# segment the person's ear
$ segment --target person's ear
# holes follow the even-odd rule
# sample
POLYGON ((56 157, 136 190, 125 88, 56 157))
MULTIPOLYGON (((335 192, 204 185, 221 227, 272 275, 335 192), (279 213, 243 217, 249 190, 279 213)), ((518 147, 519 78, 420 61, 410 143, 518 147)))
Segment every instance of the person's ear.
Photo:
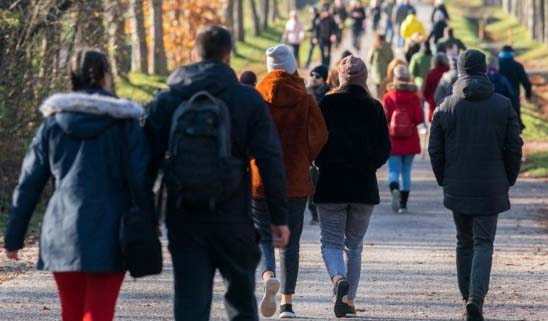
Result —
POLYGON ((231 61, 231 52, 228 53, 224 56, 222 60, 223 62, 224 63, 228 65, 230 65, 231 61))
POLYGON ((110 73, 106 73, 103 78, 99 82, 103 90, 108 91, 106 92, 114 93, 113 78, 112 74, 110 73))

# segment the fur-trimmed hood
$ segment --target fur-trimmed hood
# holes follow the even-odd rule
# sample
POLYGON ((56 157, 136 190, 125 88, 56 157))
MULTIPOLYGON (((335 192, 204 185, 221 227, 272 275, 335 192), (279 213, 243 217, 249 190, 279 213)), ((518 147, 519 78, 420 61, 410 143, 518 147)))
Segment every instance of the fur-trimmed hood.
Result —
POLYGON ((119 99, 102 90, 92 90, 83 92, 67 93, 56 94, 46 99, 39 108, 44 117, 54 117, 55 121, 66 134, 82 138, 91 138, 99 135, 120 121, 125 119, 130 120, 130 119, 137 120, 144 116, 144 109, 137 103, 123 99, 119 99))

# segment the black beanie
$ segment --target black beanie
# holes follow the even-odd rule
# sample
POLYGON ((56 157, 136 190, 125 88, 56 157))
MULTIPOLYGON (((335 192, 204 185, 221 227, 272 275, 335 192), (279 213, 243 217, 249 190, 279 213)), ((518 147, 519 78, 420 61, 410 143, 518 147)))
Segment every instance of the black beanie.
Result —
POLYGON ((326 81, 328 76, 328 70, 325 66, 321 65, 316 67, 310 71, 310 75, 312 75, 312 73, 315 73, 322 77, 324 81, 326 81))
POLYGON ((458 70, 459 75, 481 75, 487 73, 487 67, 486 56, 481 52, 474 49, 470 49, 465 51, 459 56, 457 64, 458 70))

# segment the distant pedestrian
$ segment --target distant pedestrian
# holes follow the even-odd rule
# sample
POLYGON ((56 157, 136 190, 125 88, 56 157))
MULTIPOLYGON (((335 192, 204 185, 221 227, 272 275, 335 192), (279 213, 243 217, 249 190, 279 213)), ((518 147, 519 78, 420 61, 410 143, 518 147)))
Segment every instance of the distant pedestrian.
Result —
POLYGON ((149 105, 145 128, 152 156, 148 180, 153 183, 160 168, 164 168, 167 184, 167 201, 166 220, 168 245, 173 263, 174 285, 174 312, 176 321, 209 321, 215 272, 219 270, 227 289, 224 297, 228 321, 242 320, 259 321, 255 293, 255 272, 261 256, 251 214, 251 179, 247 165, 250 157, 255 159, 262 178, 271 226, 272 240, 275 247, 284 249, 289 241, 287 186, 280 143, 275 125, 262 97, 255 89, 239 84, 235 72, 229 67, 233 42, 230 32, 223 27, 213 25, 200 28, 195 38, 194 49, 200 61, 176 69, 167 81, 168 88, 159 93, 149 105))
POLYGON ((410 73, 413 78, 418 90, 422 91, 426 76, 430 70, 432 65, 432 53, 428 42, 424 42, 420 51, 412 56, 409 66, 410 73))
POLYGON ((405 57, 407 62, 410 63, 412 58, 416 53, 420 52, 422 45, 425 41, 425 39, 421 34, 417 32, 411 36, 411 38, 406 41, 406 46, 405 44, 404 51, 405 57))
POLYGON ((339 48, 342 42, 344 29, 345 29, 346 20, 348 19, 348 13, 344 3, 343 0, 335 0, 335 4, 333 8, 333 15, 335 19, 335 21, 338 27, 337 29, 336 42, 336 48, 339 48))
POLYGON ((372 0, 369 8, 371 20, 372 32, 378 32, 379 26, 381 21, 382 13, 381 0, 372 0))
POLYGON ((506 77, 499 73, 500 68, 498 58, 495 56, 489 56, 488 60, 487 71, 487 75, 489 79, 493 84, 495 93, 499 94, 507 98, 511 101, 514 101, 515 97, 515 94, 513 89, 506 77))
POLYGON ((415 14, 409 14, 406 19, 402 23, 400 29, 400 33, 406 43, 408 41, 414 36, 418 34, 423 38, 421 39, 426 39, 427 35, 424 25, 418 18, 415 14))
POLYGON ((422 95, 425 100, 429 106, 429 113, 428 118, 431 122, 436 105, 435 98, 435 93, 440 81, 444 74, 446 72, 450 70, 449 64, 449 60, 446 55, 442 53, 439 53, 435 55, 433 63, 433 69, 427 74, 422 91, 422 95))
POLYGON ((382 101, 383 98, 386 93, 393 82, 394 80, 394 70, 398 65, 402 64, 408 66, 407 61, 398 58, 394 58, 388 65, 387 70, 387 76, 382 82, 379 89, 377 98, 382 101))
POLYGON ((314 185, 309 172, 309 168, 327 140, 327 132, 322 114, 314 98, 308 94, 303 79, 298 76, 295 59, 285 45, 279 45, 266 50, 268 73, 257 85, 257 89, 267 104, 275 124, 281 142, 288 188, 287 195, 289 202, 288 211, 289 241, 286 247, 280 250, 281 279, 276 278, 276 265, 269 206, 265 189, 269 187, 264 185, 257 164, 264 160, 258 159, 251 161, 251 168, 253 180, 253 198, 252 207, 255 226, 260 235, 260 245, 262 257, 259 269, 264 283, 265 293, 259 308, 264 317, 271 317, 276 311, 276 303, 275 296, 281 280, 281 290, 282 294, 280 312, 280 318, 296 318, 292 300, 295 293, 299 266, 299 257, 300 239, 303 228, 304 213, 308 197, 314 193, 314 185))
POLYGON ((322 64, 328 68, 329 68, 331 61, 331 57, 332 45, 336 42, 336 38, 337 32, 338 27, 332 15, 329 11, 322 11, 320 14, 320 19, 317 26, 317 33, 316 31, 317 38, 316 42, 319 44, 322 64))
POLYGON ((411 188, 411 173, 414 156, 421 153, 420 141, 417 126, 422 123, 424 119, 420 100, 417 94, 417 89, 412 80, 406 65, 398 65, 394 70, 394 81, 391 87, 382 100, 388 124, 392 149, 390 158, 388 162, 389 181, 389 185, 392 197, 392 208, 394 212, 402 214, 407 212, 408 208, 407 205, 411 188))
POLYGON ((385 24, 385 28, 384 32, 386 39, 389 44, 392 44, 394 36, 394 25, 393 16, 394 8, 396 4, 396 0, 387 0, 383 2, 382 7, 382 13, 384 18, 385 24))
POLYGON ((300 47, 302 42, 304 38, 304 29, 302 24, 300 21, 296 10, 292 10, 290 13, 290 19, 287 21, 282 38, 282 42, 286 43, 290 45, 298 67, 300 66, 300 47))
POLYGON ((444 20, 449 21, 450 17, 447 9, 445 5, 445 1, 443 0, 435 0, 434 5, 434 9, 432 12, 431 18, 431 22, 433 23, 437 22, 436 15, 441 14, 443 19, 444 20))
MULTIPOLYGON (((459 74, 457 66, 458 55, 457 53, 458 51, 456 45, 453 50, 448 50, 448 58, 450 69, 446 72, 442 76, 434 93, 434 101, 436 106, 439 106, 445 99, 453 94, 453 87, 457 80, 458 80, 459 74)), ((431 115, 433 117, 433 109, 431 115)))
POLYGON ((467 49, 464 43, 459 39, 454 36, 454 32, 452 28, 450 27, 446 27, 444 33, 444 37, 438 40, 437 43, 437 48, 436 52, 439 53, 446 53, 447 49, 452 47, 456 45, 458 48, 458 53, 459 53, 467 49))
POLYGON ((397 44, 398 48, 402 48, 405 43, 405 39, 401 32, 401 27, 403 23, 410 14, 416 14, 416 9, 411 4, 411 0, 403 0, 395 9, 393 12, 393 16, 392 21, 393 21, 393 25, 398 35, 397 44))
POLYGON ((319 166, 320 172, 315 200, 319 209, 321 236, 321 250, 333 287, 334 312, 337 318, 356 316, 355 301, 361 274, 363 241, 374 206, 380 202, 376 176, 376 172, 386 161, 390 152, 390 145, 386 120, 380 103, 371 97, 367 89, 367 70, 365 64, 361 59, 351 56, 342 60, 339 67, 340 87, 323 99, 320 106, 326 121, 329 134, 329 140, 315 163, 319 166))
POLYGON ((376 34, 375 35, 372 48, 367 59, 372 72, 373 80, 376 86, 376 92, 379 93, 381 82, 386 78, 387 74, 388 64, 393 60, 394 56, 393 52, 392 47, 389 43, 385 41, 384 35, 376 34))
POLYGON ((432 167, 438 183, 444 189, 444 206, 453 212, 453 218, 457 231, 457 244, 456 255, 458 284, 463 301, 467 321, 483 321, 483 304, 489 287, 492 264, 493 246, 497 228, 498 214, 510 210, 509 188, 515 184, 520 170, 523 143, 520 137, 519 121, 510 101, 501 95, 495 94, 493 86, 486 76, 485 55, 476 50, 466 50, 458 59, 459 79, 454 86, 453 95, 444 101, 435 113, 431 129, 429 151, 432 167))
POLYGON ((323 98, 332 88, 327 84, 328 70, 325 66, 321 65, 316 67, 310 71, 310 78, 309 85, 307 88, 308 93, 313 96, 318 104, 320 103, 323 98))
POLYGON ((434 16, 434 25, 433 23, 432 29, 426 40, 430 44, 431 40, 434 45, 438 43, 438 41, 444 37, 445 35, 445 31, 448 26, 447 21, 444 15, 441 11, 437 11, 434 16))
POLYGON ((240 75, 240 79, 239 82, 244 85, 249 85, 247 86, 255 87, 257 83, 257 78, 256 74, 252 71, 245 71, 240 75))
POLYGON ((99 50, 86 48, 77 50, 69 63, 72 92, 56 94, 46 99, 40 106, 40 111, 45 118, 30 146, 13 199, 4 244, 8 258, 17 260, 19 250, 23 247, 28 225, 41 194, 50 177, 56 182, 42 224, 38 269, 52 272, 59 294, 63 321, 86 320, 110 321, 114 319, 116 301, 126 272, 125 263, 120 249, 119 232, 123 215, 129 215, 130 194, 135 194, 136 205, 149 217, 151 224, 156 224, 152 192, 147 190, 145 177, 149 160, 149 155, 144 134, 138 122, 144 114, 144 109, 136 103, 123 99, 119 99, 109 92, 109 65, 106 55, 99 50), (129 172, 132 193, 124 181, 129 172), (118 147, 127 143, 127 156, 118 147))
POLYGON ((307 60, 305 66, 305 68, 309 68, 316 46, 318 46, 318 27, 320 19, 320 15, 318 9, 315 7, 311 7, 310 11, 311 17, 311 21, 309 29, 307 30, 310 34, 310 39, 309 50, 307 60))
POLYGON ((351 31, 352 33, 352 45, 355 50, 359 52, 361 49, 361 45, 362 39, 365 29, 366 11, 362 5, 360 0, 352 0, 350 6, 349 16, 352 21, 351 31))
POLYGON ((525 90, 525 96, 527 100, 531 100, 532 96, 532 85, 522 64, 516 61, 514 57, 514 49, 510 46, 507 45, 503 47, 499 57, 500 73, 506 77, 510 83, 514 91, 515 95, 514 99, 512 102, 520 123, 521 130, 525 129, 521 116, 521 85, 525 90))

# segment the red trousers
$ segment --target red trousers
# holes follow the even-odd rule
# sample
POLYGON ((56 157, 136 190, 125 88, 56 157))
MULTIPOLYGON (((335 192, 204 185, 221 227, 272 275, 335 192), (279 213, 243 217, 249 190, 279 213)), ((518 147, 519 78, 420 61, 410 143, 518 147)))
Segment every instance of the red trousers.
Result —
POLYGON ((62 310, 62 321, 112 321, 114 317, 115 307, 119 292, 124 279, 125 273, 102 273, 80 272, 54 272, 54 277, 58 288, 62 310))

